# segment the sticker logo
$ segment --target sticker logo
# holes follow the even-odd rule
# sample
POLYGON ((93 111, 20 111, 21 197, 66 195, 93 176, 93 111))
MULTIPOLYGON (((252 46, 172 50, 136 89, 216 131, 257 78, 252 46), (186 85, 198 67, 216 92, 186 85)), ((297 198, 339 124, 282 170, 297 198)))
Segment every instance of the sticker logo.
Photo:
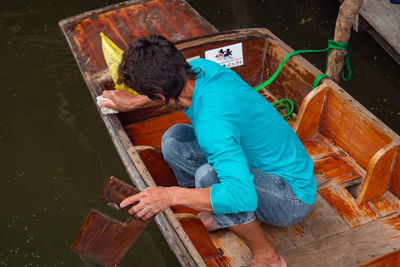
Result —
POLYGON ((223 66, 230 68, 236 67, 242 65, 243 65, 243 54, 242 43, 238 43, 236 44, 235 44, 210 50, 206 51, 205 54, 205 58, 209 60, 213 61, 223 66))

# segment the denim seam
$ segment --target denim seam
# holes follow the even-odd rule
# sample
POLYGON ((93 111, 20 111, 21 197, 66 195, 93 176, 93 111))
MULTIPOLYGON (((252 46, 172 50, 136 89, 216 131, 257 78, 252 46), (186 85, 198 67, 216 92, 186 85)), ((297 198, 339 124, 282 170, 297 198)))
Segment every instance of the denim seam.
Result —
POLYGON ((246 224, 251 222, 255 220, 256 218, 255 214, 253 213, 251 216, 245 219, 240 219, 239 222, 220 223, 214 218, 215 222, 216 220, 217 227, 222 228, 230 227, 238 225, 246 224))

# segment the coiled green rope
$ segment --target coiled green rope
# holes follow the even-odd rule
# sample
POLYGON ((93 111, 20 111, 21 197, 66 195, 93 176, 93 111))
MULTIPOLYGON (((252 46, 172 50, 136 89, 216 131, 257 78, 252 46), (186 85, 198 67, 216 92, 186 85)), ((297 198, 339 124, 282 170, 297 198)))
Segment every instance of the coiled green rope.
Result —
MULTIPOLYGON (((326 49, 318 50, 300 50, 294 51, 288 54, 282 61, 278 68, 275 72, 270 78, 260 85, 254 88, 253 89, 257 92, 270 84, 274 81, 281 71, 286 61, 291 57, 295 55, 303 53, 316 52, 327 52, 325 73, 328 66, 328 61, 329 55, 332 49, 344 50, 348 50, 343 67, 341 74, 341 76, 344 81, 350 81, 352 74, 350 63, 350 52, 351 54, 350 44, 341 42, 337 42, 333 40, 328 40, 328 46, 326 49)), ((283 118, 289 117, 293 120, 296 120, 291 116, 294 110, 294 106, 292 101, 288 99, 282 99, 273 104, 277 109, 285 109, 287 113, 283 118)), ((316 77, 313 84, 312 90, 316 88, 321 80, 324 78, 329 78, 329 76, 323 73, 316 77)))

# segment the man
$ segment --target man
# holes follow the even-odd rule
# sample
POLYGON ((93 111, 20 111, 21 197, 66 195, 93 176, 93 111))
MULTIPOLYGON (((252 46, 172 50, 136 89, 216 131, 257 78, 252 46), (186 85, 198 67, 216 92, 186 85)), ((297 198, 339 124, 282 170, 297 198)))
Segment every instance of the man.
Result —
POLYGON ((260 225, 259 221, 279 226, 291 225, 299 222, 307 216, 315 202, 316 190, 316 181, 313 172, 313 163, 295 133, 270 103, 258 94, 233 71, 205 59, 197 59, 188 64, 174 45, 163 37, 154 35, 149 37, 136 39, 125 52, 119 69, 120 81, 142 94, 135 97, 121 91, 106 91, 102 94, 111 100, 102 105, 122 111, 126 111, 162 102, 166 104, 183 107, 186 115, 190 118, 192 125, 179 124, 169 128, 162 138, 162 151, 164 158, 176 176, 180 187, 159 187, 147 189, 122 201, 121 208, 139 201, 129 212, 145 220, 173 205, 185 205, 202 211, 199 216, 210 231, 220 228, 228 228, 236 234, 248 245, 252 252, 252 266, 287 266, 284 260, 269 243, 260 225))

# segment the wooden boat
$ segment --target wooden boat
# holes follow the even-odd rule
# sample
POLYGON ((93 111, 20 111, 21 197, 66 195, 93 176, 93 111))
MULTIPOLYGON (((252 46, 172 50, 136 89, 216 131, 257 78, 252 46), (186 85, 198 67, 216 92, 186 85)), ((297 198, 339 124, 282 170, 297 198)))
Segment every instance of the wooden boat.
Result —
MULTIPOLYGON (((295 56, 287 62, 281 73, 271 85, 259 92, 271 103, 284 97, 294 101, 296 122, 288 121, 296 132, 314 161, 318 185, 317 202, 308 218, 296 225, 288 227, 263 226, 266 235, 291 266, 400 266, 400 154, 400 137, 378 119, 334 82, 325 79, 315 90, 311 91, 312 82, 321 72, 301 56, 295 56)), ((124 49, 134 38, 152 33, 162 34, 174 42, 186 57, 204 56, 205 51, 242 42, 244 65, 232 68, 252 86, 258 85, 272 75, 284 57, 293 50, 267 29, 246 29, 220 33, 183 0, 134 0, 100 9, 62 20, 60 24, 93 98, 114 87, 103 58, 99 33, 103 32, 120 47, 124 49)), ((181 111, 158 106, 105 117, 100 113, 115 146, 134 184, 140 189, 157 185, 169 185, 177 183, 158 151, 146 149, 150 146, 159 151, 162 133, 173 124, 190 122, 181 111)), ((194 211, 173 206, 155 217, 156 222, 182 266, 245 266, 250 263, 251 255, 249 250, 240 239, 227 229, 210 233, 196 233, 196 227, 189 227, 181 213, 187 214, 194 211), (209 240, 212 245, 211 252, 204 251, 204 243, 199 243, 198 238, 209 240)))

